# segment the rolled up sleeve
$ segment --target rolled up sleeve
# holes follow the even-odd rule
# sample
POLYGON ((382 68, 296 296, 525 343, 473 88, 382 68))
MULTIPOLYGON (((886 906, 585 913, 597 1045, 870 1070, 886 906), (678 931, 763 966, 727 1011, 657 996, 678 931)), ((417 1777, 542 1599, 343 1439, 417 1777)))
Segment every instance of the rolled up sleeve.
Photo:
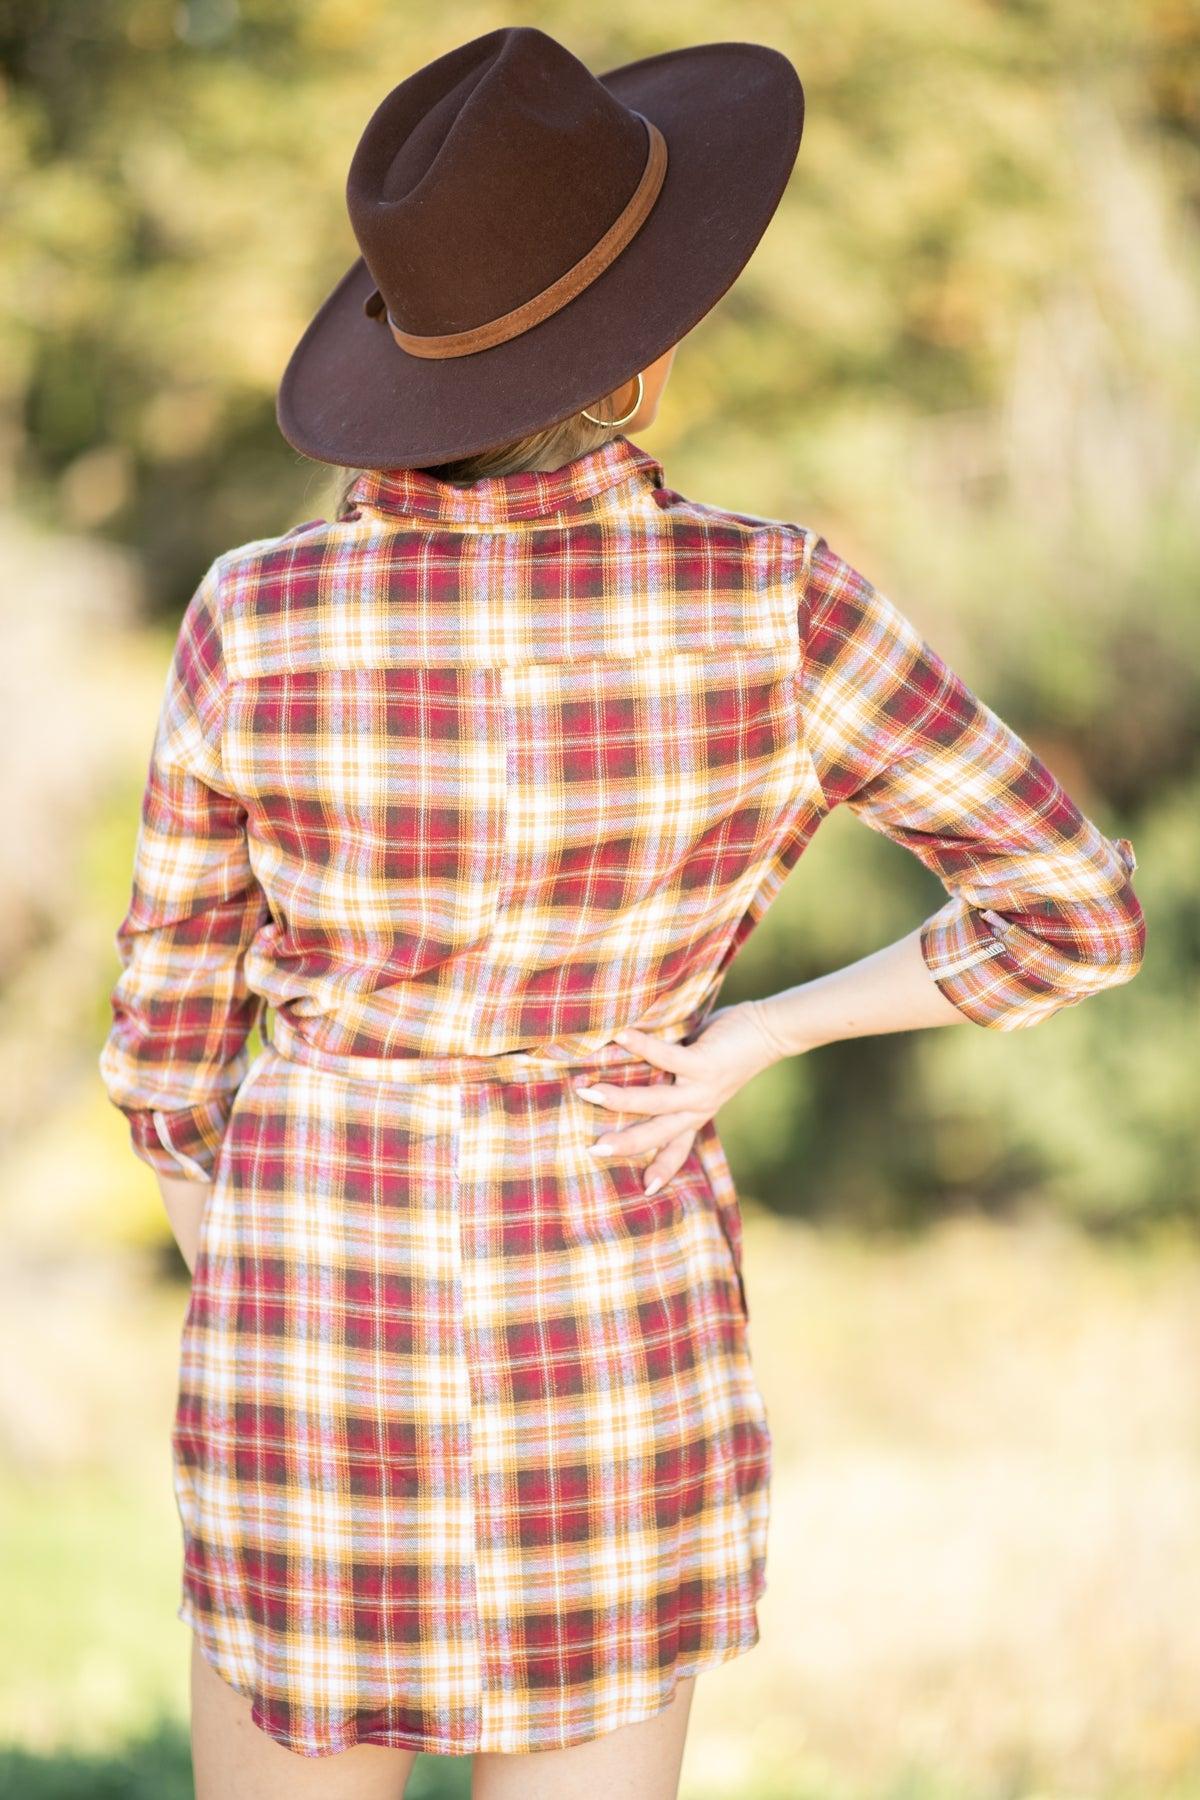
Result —
POLYGON ((1103 989, 1127 982, 1138 972, 1144 956, 1145 920, 1130 880, 1137 860, 1129 838, 1108 838, 1084 814, 1026 742, 973 693, 894 604, 816 534, 806 532, 799 609, 802 652, 800 679, 806 743, 826 809, 846 804, 871 827, 904 846, 940 879, 949 897, 921 926, 920 947, 931 978, 964 1016, 984 1027, 1005 1031, 1031 1026, 1103 989))
POLYGON ((108 1097, 128 1118, 134 1154, 162 1173, 210 1182, 235 1094, 247 1070, 246 1043, 263 1003, 245 984, 244 953, 270 912, 250 862, 244 809, 224 781, 219 752, 225 675, 221 650, 218 559, 194 594, 182 621, 166 684, 150 757, 136 841, 130 904, 114 938, 121 971, 110 994, 111 1023, 98 1063, 108 1097))

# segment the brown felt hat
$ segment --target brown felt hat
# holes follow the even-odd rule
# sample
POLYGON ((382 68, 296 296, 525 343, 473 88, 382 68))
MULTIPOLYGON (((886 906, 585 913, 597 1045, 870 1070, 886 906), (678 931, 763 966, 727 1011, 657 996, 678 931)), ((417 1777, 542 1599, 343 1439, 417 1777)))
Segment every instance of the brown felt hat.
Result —
POLYGON ((803 87, 788 57, 759 43, 719 42, 674 49, 594 75, 557 40, 533 26, 495 29, 435 59, 395 87, 374 111, 352 156, 346 204, 361 254, 320 307, 290 356, 277 396, 277 419, 286 441, 308 457, 338 465, 418 468, 477 453, 548 426, 618 391, 686 334, 726 292, 748 261, 779 203, 799 149, 804 113, 803 87))

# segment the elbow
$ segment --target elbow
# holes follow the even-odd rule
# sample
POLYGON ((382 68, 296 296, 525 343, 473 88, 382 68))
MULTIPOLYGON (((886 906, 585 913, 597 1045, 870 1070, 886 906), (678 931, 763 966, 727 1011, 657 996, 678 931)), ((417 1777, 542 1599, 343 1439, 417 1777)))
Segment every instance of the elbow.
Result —
POLYGON ((1107 892, 1091 904, 1077 946, 1087 991, 1127 984, 1138 974, 1144 962, 1147 927, 1144 911, 1131 882, 1138 865, 1132 842, 1125 836, 1105 842, 1109 857, 1107 892))
POLYGON ((1147 928, 1144 911, 1127 875, 1114 893, 1090 907, 1078 933, 1075 949, 1075 978, 1084 994, 1128 983, 1139 973, 1144 961, 1147 928))
POLYGON ((1106 989, 1128 983, 1139 973, 1145 957, 1146 923, 1144 912, 1126 874, 1115 890, 1084 903, 1078 902, 1051 927, 1042 920, 1038 930, 1029 916, 1013 918, 986 909, 982 914, 1008 954, 979 964, 982 981, 996 989, 992 1015, 983 1021, 1008 1030, 1035 1023, 1106 989))
POLYGON ((1098 970, 1102 985, 1113 986, 1129 982, 1139 973, 1144 960, 1146 936, 1146 920, 1140 901, 1132 886, 1132 877, 1137 867, 1136 853, 1128 837, 1108 841, 1118 860, 1119 882, 1096 931, 1095 940, 1100 951, 1098 970))
POLYGON ((1103 945, 1103 954, 1099 961, 1100 974, 1106 978, 1104 985, 1113 986, 1127 983, 1139 973, 1144 961, 1146 937, 1146 920, 1140 901, 1127 881, 1122 891, 1117 897, 1112 914, 1105 920, 1105 928, 1099 935, 1103 945))

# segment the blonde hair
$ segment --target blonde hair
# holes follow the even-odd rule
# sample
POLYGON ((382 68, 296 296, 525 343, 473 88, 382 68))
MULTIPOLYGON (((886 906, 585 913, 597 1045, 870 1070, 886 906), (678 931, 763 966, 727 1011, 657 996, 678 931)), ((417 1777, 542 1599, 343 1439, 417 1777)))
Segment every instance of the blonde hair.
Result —
MULTIPOLYGON (((580 409, 566 418, 534 432, 478 453, 424 468, 424 472, 444 481, 466 485, 483 478, 540 469, 552 470, 581 455, 598 448, 620 434, 624 427, 597 425, 584 418, 580 409)), ((628 380, 617 389, 588 403, 587 409, 603 417, 619 417, 621 398, 629 387, 628 380)), ((366 470, 357 468, 342 472, 336 491, 335 517, 341 513, 352 485, 366 470)))

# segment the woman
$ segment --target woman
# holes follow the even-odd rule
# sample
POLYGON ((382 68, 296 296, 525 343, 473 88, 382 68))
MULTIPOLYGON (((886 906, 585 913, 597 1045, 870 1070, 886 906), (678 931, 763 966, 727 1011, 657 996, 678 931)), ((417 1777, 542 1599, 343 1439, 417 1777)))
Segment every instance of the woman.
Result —
POLYGON ((185 611, 154 743, 102 1074, 163 1194, 194 1279, 182 1334, 172 1465, 185 1542, 181 1617, 193 1627, 193 1746, 198 1796, 399 1795, 417 1750, 473 1754, 476 1796, 674 1795, 695 1674, 753 1647, 764 1580, 771 1435, 750 1359, 738 1200, 712 1119, 724 1102, 772 1062, 844 1037, 965 1022, 1003 1031, 1032 1025, 1137 972, 1145 939, 1130 842, 1102 836, 1024 743, 961 682, 895 606, 812 529, 685 499, 628 434, 651 424, 679 341, 731 285, 767 226, 798 154, 804 98, 793 68, 773 49, 738 43, 685 48, 595 77, 550 36, 522 27, 489 32, 401 82, 369 121, 349 169, 348 210, 362 252, 296 345, 279 393, 281 430, 306 455, 353 470, 334 515, 218 556, 185 611), (843 802, 940 876, 948 899, 896 944, 768 1000, 713 1010, 724 972, 827 813, 843 802))

